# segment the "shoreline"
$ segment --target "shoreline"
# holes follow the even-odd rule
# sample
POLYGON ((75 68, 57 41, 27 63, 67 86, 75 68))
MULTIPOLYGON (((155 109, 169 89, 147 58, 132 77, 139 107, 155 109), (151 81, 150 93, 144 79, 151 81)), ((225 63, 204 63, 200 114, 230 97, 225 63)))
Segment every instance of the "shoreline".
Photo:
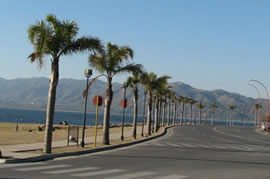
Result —
MULTIPOLYGON (((48 109, 40 108, 36 108, 20 107, 6 107, 0 106, 0 109, 13 109, 26 110, 41 111, 45 111, 48 109)), ((65 112, 70 113, 68 112, 73 113, 83 113, 83 111, 69 110, 60 109, 56 109, 55 112, 65 112)), ((86 113, 92 114, 96 114, 96 112, 94 111, 87 111, 86 113)), ((111 115, 122 115, 122 113, 111 113, 111 115)), ((134 114, 132 113, 125 113, 125 115, 131 116, 134 114)), ((138 115, 136 116, 141 117, 143 116, 138 114, 138 115)), ((100 113, 101 115, 103 114, 101 113, 100 113)))

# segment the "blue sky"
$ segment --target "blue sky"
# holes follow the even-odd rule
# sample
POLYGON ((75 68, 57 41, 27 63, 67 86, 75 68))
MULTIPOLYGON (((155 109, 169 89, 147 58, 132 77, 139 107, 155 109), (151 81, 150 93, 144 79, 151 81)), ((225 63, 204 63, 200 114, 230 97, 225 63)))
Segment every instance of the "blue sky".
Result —
MULTIPOLYGON (((50 67, 48 62, 43 70, 38 70, 36 64, 30 64, 27 58, 33 49, 27 38, 27 28, 38 20, 44 19, 50 13, 54 14, 60 19, 67 19, 76 21, 80 28, 78 37, 82 35, 89 35, 99 37, 105 43, 110 41, 119 45, 128 45, 135 51, 134 62, 143 64, 146 70, 154 72, 160 75, 168 75, 172 77, 171 81, 181 81, 197 88, 209 90, 222 89, 248 96, 256 97, 256 90, 246 84, 249 79, 258 79, 270 88, 268 68, 270 64, 270 1, 256 0, 149 0, 63 0, 49 0, 45 1, 29 0, 0 0, 0 21, 1 25, 0 32, 1 36, 0 47, 0 77, 8 79, 35 77, 49 77, 50 67)), ((83 69, 87 67, 87 54, 83 55, 75 55, 71 57, 62 57, 60 65, 60 78, 67 78, 84 79, 83 69)), ((114 81, 122 82, 127 75, 115 79, 114 81)), ((261 89, 262 96, 265 96, 265 92, 261 89)))

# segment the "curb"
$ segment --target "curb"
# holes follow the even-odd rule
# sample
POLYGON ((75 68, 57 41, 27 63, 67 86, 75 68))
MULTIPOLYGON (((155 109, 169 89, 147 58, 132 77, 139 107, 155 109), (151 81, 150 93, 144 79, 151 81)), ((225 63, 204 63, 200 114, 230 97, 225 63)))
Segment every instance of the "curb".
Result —
POLYGON ((268 134, 262 129, 255 129, 255 133, 256 132, 260 134, 265 135, 267 136, 268 134))
POLYGON ((32 162, 36 162, 50 160, 57 158, 71 156, 75 156, 79 155, 88 154, 106 151, 114 149, 121 148, 133 145, 138 144, 152 140, 164 136, 169 128, 172 128, 172 126, 164 128, 164 129, 162 133, 155 136, 146 138, 141 140, 130 142, 122 144, 112 145, 114 146, 108 146, 100 148, 92 149, 81 151, 72 152, 53 154, 47 154, 39 156, 31 157, 20 159, 0 159, 0 164, 20 163, 32 162))

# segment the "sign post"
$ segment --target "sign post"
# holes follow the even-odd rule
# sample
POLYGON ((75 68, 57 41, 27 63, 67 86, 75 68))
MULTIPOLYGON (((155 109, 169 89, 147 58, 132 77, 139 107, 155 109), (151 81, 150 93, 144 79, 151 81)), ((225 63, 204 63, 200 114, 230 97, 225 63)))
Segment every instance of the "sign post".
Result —
POLYGON ((99 106, 101 106, 103 102, 103 98, 102 97, 97 95, 97 97, 96 95, 93 99, 93 102, 96 106, 96 116, 95 127, 94 142, 94 146, 96 147, 97 132, 98 118, 99 106))

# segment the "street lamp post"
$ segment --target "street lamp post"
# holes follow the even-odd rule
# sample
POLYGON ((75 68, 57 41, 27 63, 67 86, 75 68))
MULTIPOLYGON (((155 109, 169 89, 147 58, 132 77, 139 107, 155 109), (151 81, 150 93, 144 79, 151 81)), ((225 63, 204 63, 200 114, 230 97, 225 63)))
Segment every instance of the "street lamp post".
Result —
POLYGON ((243 113, 243 111, 241 111, 241 116, 242 124, 243 128, 244 126, 243 113))
POLYGON ((248 81, 253 81, 259 83, 262 87, 263 85, 264 90, 265 89, 267 96, 267 110, 266 114, 267 120, 266 127, 266 131, 268 134, 269 120, 269 95, 268 90, 263 83, 257 80, 250 80, 248 81))
POLYGON ((221 124, 223 124, 222 119, 222 115, 223 111, 224 110, 220 109, 220 118, 221 124))
POLYGON ((85 103, 84 113, 83 122, 82 136, 81 147, 84 147, 85 145, 84 139, 85 137, 85 133, 86 117, 87 102, 88 94, 88 83, 89 79, 92 74, 92 69, 85 69, 84 73, 87 79, 86 88, 85 103))
MULTIPOLYGON (((258 105, 260 105, 260 92, 258 88, 254 85, 250 83, 247 84, 255 88, 257 92, 258 96, 258 105)), ((257 123, 257 119, 256 121, 257 117, 255 117, 255 121, 254 124, 255 122, 255 127, 258 127, 260 122, 258 121, 257 123)), ((259 113, 255 115, 259 116, 258 117, 258 120, 260 120, 260 106, 257 112, 259 113)))
POLYGON ((126 101, 126 92, 127 84, 125 83, 123 84, 124 92, 124 103, 123 108, 122 123, 122 127, 121 138, 120 138, 122 142, 124 139, 124 127, 125 115, 126 101))

